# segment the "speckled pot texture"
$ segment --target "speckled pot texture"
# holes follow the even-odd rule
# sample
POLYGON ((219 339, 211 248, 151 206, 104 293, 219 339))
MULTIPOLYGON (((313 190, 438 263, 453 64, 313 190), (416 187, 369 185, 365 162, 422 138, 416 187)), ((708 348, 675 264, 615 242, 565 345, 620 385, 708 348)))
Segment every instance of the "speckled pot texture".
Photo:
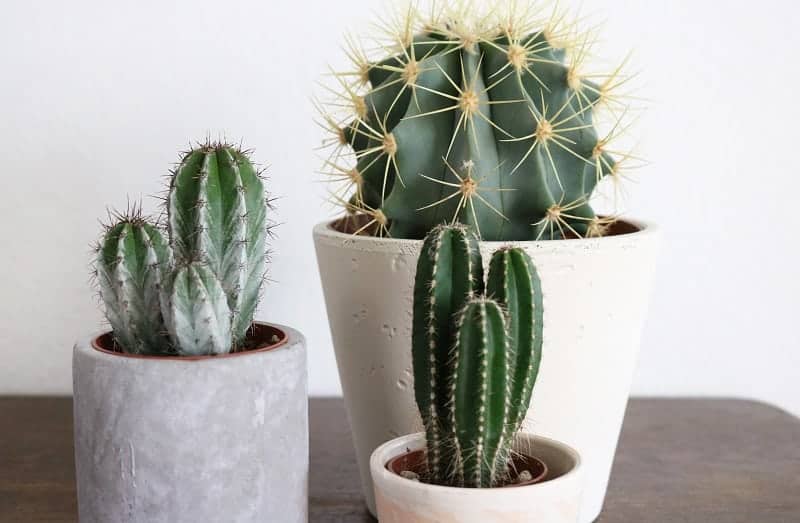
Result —
POLYGON ((374 451, 370 460, 370 464, 374 485, 377 513, 380 523, 577 523, 579 515, 583 475, 580 457, 574 449, 553 440, 522 434, 517 439, 515 447, 517 451, 538 457, 548 465, 549 473, 543 482, 525 486, 485 489, 471 489, 444 487, 406 479, 387 469, 386 465, 393 458, 408 452, 424 448, 424 435, 420 433, 391 440, 374 451))
MULTIPOLYGON (((628 220, 627 233, 603 238, 515 243, 531 256, 541 277, 544 303, 544 343, 541 367, 524 429, 569 444, 581 454, 588 480, 582 503, 581 523, 593 522, 601 511, 631 384, 654 273, 659 233, 655 225, 628 220)), ((337 232, 328 224, 319 224, 314 231, 317 255, 340 378, 351 425, 367 506, 375 513, 368 457, 377 446, 400 435, 417 432, 422 428, 414 401, 411 350, 413 284, 421 241, 359 237, 337 232)), ((505 243, 483 242, 479 243, 486 264, 492 252, 505 243)))
POLYGON ((89 523, 307 522, 308 442, 306 352, 304 336, 288 327, 274 326, 286 334, 285 343, 266 351, 253 351, 217 357, 187 359, 179 358, 133 357, 98 350, 93 344, 97 335, 77 342, 73 352, 73 371, 76 471, 80 522, 89 523))

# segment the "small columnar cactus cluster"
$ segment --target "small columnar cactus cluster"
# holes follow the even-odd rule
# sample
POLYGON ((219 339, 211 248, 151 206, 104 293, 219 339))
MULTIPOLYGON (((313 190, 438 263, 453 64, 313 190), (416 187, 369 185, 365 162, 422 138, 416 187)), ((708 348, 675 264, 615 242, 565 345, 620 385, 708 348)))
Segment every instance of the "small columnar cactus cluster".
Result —
POLYGON ((456 1, 425 16, 412 7, 387 28, 389 43, 381 43, 382 56, 371 57, 350 41, 351 70, 334 75, 339 85, 328 89, 334 100, 321 106, 324 127, 333 134, 326 143, 334 148, 324 171, 345 185, 333 197, 351 214, 368 216, 363 230, 399 238, 420 239, 439 223, 467 223, 484 240, 531 240, 602 236, 614 219, 597 215, 589 202, 600 180, 619 180, 630 156, 610 145, 624 127, 619 125, 627 107, 620 89, 627 81, 618 68, 609 74, 591 74, 585 70, 592 38, 579 34, 561 11, 546 14, 515 0, 489 8, 470 1, 456 1), (604 107, 611 119, 607 134, 598 130, 596 109, 604 107))
POLYGON ((463 224, 436 227, 426 238, 418 262, 414 293, 412 348, 416 401, 425 427, 427 447, 427 481, 436 484, 476 488, 494 487, 507 480, 514 437, 524 421, 541 361, 543 307, 540 281, 530 257, 520 248, 502 248, 492 255, 486 280, 476 237, 463 224))
POLYGON ((226 353, 243 346, 250 328, 266 270, 268 222, 267 215, 268 203, 262 178, 250 160, 248 152, 227 144, 208 142, 186 153, 172 175, 166 200, 167 226, 166 233, 142 216, 139 209, 115 217, 115 222, 108 227, 98 247, 96 274, 107 317, 112 327, 116 343, 123 352, 139 354, 209 355, 226 353))

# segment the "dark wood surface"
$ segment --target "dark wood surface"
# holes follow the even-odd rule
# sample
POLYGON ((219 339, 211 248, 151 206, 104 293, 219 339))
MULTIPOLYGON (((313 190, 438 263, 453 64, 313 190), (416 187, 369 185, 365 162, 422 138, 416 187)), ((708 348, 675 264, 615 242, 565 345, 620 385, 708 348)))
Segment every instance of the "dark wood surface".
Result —
MULTIPOLYGON (((752 402, 729 400, 646 400, 630 402, 605 508, 600 523, 664 523, 800 523, 800 420, 772 407, 752 402)), ((0 398, 0 522, 76 522, 76 505, 73 472, 71 400, 66 398, 0 398)), ((310 521, 323 523, 374 522, 363 509, 357 470, 341 399, 311 399, 310 521)))

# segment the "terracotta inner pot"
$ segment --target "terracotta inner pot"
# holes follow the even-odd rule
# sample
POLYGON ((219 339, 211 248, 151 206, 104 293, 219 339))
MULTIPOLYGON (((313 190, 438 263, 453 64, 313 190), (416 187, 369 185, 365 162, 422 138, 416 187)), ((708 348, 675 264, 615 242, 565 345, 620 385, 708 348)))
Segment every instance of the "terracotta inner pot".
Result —
POLYGON ((245 347, 235 352, 218 355, 194 356, 180 356, 174 355, 164 356, 133 354, 123 353, 114 341, 112 331, 99 336, 92 341, 92 346, 99 351, 125 357, 167 360, 191 361, 218 358, 235 357, 239 355, 273 350, 285 344, 288 338, 285 332, 278 328, 267 324, 254 323, 250 329, 245 343, 245 347))
MULTIPOLYGON (((363 229, 360 235, 369 236, 374 236, 377 231, 377 225, 367 226, 371 219, 368 215, 355 215, 353 216, 347 216, 338 219, 332 222, 331 226, 335 231, 346 234, 351 234, 363 229)), ((615 236, 636 233, 640 228, 622 219, 620 219, 610 224, 605 236, 615 236)), ((566 239, 577 239, 577 237, 569 237, 566 239)))
MULTIPOLYGON (((532 485, 546 480, 548 473, 548 466, 540 459, 522 454, 514 454, 512 462, 509 466, 509 480, 501 488, 511 488, 532 485), (523 482, 519 482, 519 474, 527 470, 533 478, 523 482)), ((392 459, 387 463, 386 468, 392 472, 398 475, 405 471, 413 472, 423 479, 427 474, 425 450, 417 450, 405 453, 392 459)))

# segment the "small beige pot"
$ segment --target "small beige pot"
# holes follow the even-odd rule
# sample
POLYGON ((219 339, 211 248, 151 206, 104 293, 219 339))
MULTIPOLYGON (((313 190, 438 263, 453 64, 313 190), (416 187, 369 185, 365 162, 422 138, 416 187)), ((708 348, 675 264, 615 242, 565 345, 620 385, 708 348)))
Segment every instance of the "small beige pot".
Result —
POLYGON ((387 469, 387 463, 394 458, 425 447, 424 435, 420 433, 394 439, 376 449, 369 460, 374 486, 378 520, 383 523, 577 523, 580 513, 583 476, 580 458, 575 450, 555 440, 524 434, 519 434, 515 447, 517 451, 531 454, 545 462, 549 470, 548 476, 543 482, 526 486, 489 489, 474 489, 443 487, 406 479, 387 469))

